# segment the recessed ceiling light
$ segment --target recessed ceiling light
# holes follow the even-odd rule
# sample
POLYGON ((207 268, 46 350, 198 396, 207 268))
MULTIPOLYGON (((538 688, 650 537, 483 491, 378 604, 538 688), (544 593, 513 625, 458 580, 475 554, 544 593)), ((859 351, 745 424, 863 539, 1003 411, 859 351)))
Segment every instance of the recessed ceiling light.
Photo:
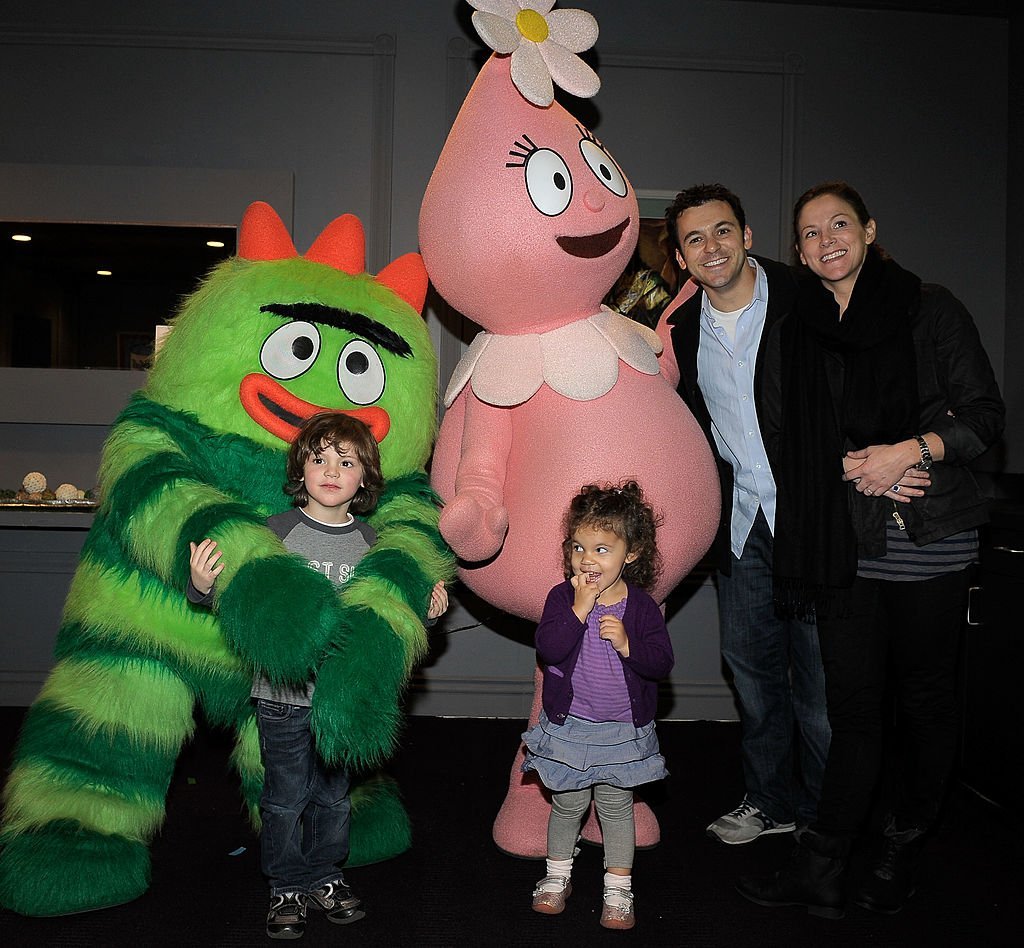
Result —
POLYGON ((25 234, 13 234, 11 239, 18 242, 30 242, 33 238, 29 235, 25 234))
POLYGON ((100 276, 112 276, 112 271, 105 269, 96 270, 96 274, 100 276))
POLYGON ((224 241, 216 240, 206 240, 206 246, 213 248, 223 248, 225 245, 224 241))

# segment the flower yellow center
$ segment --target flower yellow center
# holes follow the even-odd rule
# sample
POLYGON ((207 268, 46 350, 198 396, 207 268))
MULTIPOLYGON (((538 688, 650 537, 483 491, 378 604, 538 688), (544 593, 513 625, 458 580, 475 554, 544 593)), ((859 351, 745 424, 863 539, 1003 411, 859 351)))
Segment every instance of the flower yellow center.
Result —
POLYGON ((548 38, 549 30, 546 20, 541 14, 531 9, 523 9, 516 16, 516 26, 523 37, 535 43, 540 43, 548 38))

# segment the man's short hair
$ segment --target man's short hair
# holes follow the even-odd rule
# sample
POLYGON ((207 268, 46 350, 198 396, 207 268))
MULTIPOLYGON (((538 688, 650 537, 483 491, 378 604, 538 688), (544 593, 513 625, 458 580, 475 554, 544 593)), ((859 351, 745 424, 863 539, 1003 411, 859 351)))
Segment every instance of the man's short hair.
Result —
POLYGON ((731 207, 742 232, 746 228, 745 214, 739 198, 732 192, 719 183, 695 185, 679 192, 671 205, 666 208, 665 215, 668 242, 672 258, 676 257, 674 251, 681 251, 677 230, 677 219, 685 210, 715 201, 723 201, 731 207))

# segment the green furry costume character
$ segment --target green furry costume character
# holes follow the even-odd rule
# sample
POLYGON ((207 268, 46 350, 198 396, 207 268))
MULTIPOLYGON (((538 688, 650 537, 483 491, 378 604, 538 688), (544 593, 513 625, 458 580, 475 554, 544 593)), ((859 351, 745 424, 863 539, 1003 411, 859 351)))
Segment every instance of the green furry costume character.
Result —
MULTIPOLYGON (((55 916, 128 902, 146 891, 149 877, 149 841, 164 819, 166 793, 181 746, 193 731, 196 702, 210 722, 237 729, 234 761, 250 813, 256 822, 263 775, 249 693, 255 669, 278 681, 303 682, 317 674, 312 722, 321 756, 365 772, 390 754, 400 722, 399 695, 428 642, 422 621, 434 582, 451 577, 453 561, 437 530, 437 509, 424 470, 435 432, 436 360, 420 315, 428 281, 418 254, 406 254, 374 277, 365 273, 363 227, 350 214, 333 221, 302 258, 271 207, 256 202, 242 219, 237 256, 218 266, 182 307, 147 379, 115 423, 104 449, 100 475, 103 497, 70 589, 56 646, 56 665, 26 717, 5 792, 0 851, 0 903, 22 914, 55 916), (368 424, 379 442, 386 489, 371 519, 379 539, 341 589, 287 551, 263 521, 291 504, 284 492, 286 448, 301 420, 324 408, 348 411, 368 424), (186 603, 190 541, 210 536, 233 553, 217 583, 215 613, 186 603)), ((354 789, 350 865, 379 861, 408 848, 409 825, 392 782, 377 774, 354 789)))

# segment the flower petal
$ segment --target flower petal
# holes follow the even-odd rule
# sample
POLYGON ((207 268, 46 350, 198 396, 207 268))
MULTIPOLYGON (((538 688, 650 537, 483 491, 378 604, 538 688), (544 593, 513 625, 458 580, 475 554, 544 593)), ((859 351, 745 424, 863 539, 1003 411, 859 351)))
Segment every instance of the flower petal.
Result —
POLYGON ((538 49, 537 44, 528 41, 521 43, 512 55, 511 66, 511 78, 519 92, 532 104, 543 107, 550 105, 553 100, 554 94, 551 78, 548 68, 538 49))
POLYGON ((478 34, 484 43, 499 54, 509 54, 518 48, 522 39, 521 35, 516 27, 507 20, 498 15, 482 11, 475 11, 472 15, 472 23, 478 34))
POLYGON ((523 9, 530 9, 546 17, 554 5, 555 0, 519 0, 519 6, 523 9))
POLYGON ((467 0, 471 6, 478 10, 500 16, 511 22, 514 22, 515 17, 519 10, 519 6, 515 2, 515 0, 467 0))
POLYGON ((600 90, 600 80, 595 71, 574 53, 551 40, 547 40, 538 46, 540 55, 550 71, 550 76, 559 87, 577 97, 586 98, 594 96, 600 90))
POLYGON ((550 32, 550 39, 574 53, 582 52, 592 47, 597 41, 599 30, 597 20, 587 11, 572 9, 552 11, 546 18, 550 32))

